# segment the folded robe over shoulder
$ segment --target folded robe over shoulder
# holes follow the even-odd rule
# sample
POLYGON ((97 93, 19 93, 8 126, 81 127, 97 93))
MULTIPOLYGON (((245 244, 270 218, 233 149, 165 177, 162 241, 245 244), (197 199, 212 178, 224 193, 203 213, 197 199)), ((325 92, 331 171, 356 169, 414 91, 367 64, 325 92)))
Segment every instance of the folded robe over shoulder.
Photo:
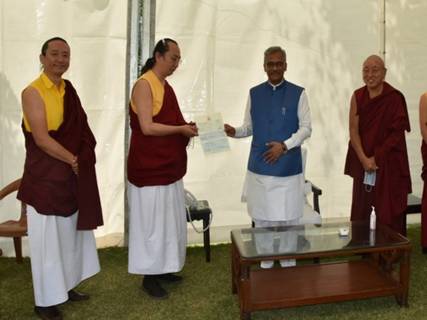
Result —
MULTIPOLYGON (((384 224, 391 225, 394 217, 402 215, 407 205, 407 194, 411 192, 411 183, 405 135, 405 131, 410 131, 409 119, 405 99, 401 92, 384 82, 383 92, 371 100, 366 86, 354 91, 357 105, 357 113, 359 117, 359 132, 363 149, 367 157, 374 156, 378 168, 376 176, 374 203, 379 221, 384 224)), ((350 142, 345 165, 345 174, 349 175, 356 181, 363 181, 364 170, 350 142)), ((369 219, 370 207, 353 202, 351 215, 353 220, 369 219), (360 212, 359 208, 365 212, 360 212)))
POLYGON ((69 81, 65 79, 64 112, 64 121, 56 131, 49 131, 49 135, 65 148, 78 157, 79 174, 76 176, 72 170, 70 165, 52 157, 38 147, 35 142, 31 133, 22 126, 25 138, 26 152, 26 158, 23 176, 17 198, 22 201, 32 206, 41 214, 67 217, 79 210, 77 230, 86 230, 95 229, 103 224, 102 212, 95 170, 96 157, 94 152, 96 141, 88 125, 87 118, 75 89, 69 81))
POLYGON ((421 244, 423 248, 427 248, 427 144, 426 144, 423 139, 422 144, 421 151, 423 163, 422 172, 421 176, 424 182, 423 192, 422 199, 422 205, 421 228, 421 244))

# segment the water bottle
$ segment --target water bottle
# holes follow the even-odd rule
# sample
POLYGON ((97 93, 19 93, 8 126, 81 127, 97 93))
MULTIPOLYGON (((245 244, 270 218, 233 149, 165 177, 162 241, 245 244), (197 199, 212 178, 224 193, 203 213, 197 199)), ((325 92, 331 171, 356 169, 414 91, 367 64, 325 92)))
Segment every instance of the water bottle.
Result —
POLYGON ((376 217, 375 208, 376 207, 372 206, 372 210, 370 216, 370 230, 375 230, 376 228, 376 217))

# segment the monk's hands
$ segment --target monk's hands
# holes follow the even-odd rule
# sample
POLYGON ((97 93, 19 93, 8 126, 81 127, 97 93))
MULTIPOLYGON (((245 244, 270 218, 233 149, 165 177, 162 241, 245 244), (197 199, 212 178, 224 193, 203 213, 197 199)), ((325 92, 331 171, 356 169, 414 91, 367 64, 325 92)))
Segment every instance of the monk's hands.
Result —
POLYGON ((287 148, 285 144, 281 142, 273 141, 269 142, 265 145, 269 148, 263 155, 264 161, 268 163, 268 164, 272 164, 276 162, 280 157, 282 155, 287 152, 287 148))
POLYGON ((198 129, 196 123, 192 122, 189 123, 182 126, 181 127, 181 134, 189 138, 196 136, 198 136, 198 129))
POLYGON ((70 165, 71 165, 72 170, 77 176, 78 174, 78 157, 76 156, 74 156, 70 165))
POLYGON ((236 132, 235 128, 228 124, 224 124, 224 131, 227 136, 231 137, 235 137, 236 132))
POLYGON ((373 157, 366 157, 362 163, 362 165, 365 171, 372 172, 377 170, 378 168, 377 164, 376 166, 375 158, 373 157))

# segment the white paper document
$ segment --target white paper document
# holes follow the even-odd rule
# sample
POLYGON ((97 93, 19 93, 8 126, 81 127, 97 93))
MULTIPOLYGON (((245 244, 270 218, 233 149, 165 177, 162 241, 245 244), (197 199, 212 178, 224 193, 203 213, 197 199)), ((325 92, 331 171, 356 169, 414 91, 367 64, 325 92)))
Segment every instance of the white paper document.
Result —
POLYGON ((224 131, 224 126, 221 113, 215 113, 196 117, 195 120, 198 128, 198 132, 202 147, 205 154, 210 154, 229 150, 230 149, 227 137, 224 131))

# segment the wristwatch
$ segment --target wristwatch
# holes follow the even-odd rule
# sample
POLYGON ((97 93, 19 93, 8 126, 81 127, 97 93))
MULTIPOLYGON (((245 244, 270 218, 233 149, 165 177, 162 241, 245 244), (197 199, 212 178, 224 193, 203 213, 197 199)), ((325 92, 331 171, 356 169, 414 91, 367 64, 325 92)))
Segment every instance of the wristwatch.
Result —
POLYGON ((287 150, 286 144, 282 141, 281 144, 283 153, 285 153, 287 150))

